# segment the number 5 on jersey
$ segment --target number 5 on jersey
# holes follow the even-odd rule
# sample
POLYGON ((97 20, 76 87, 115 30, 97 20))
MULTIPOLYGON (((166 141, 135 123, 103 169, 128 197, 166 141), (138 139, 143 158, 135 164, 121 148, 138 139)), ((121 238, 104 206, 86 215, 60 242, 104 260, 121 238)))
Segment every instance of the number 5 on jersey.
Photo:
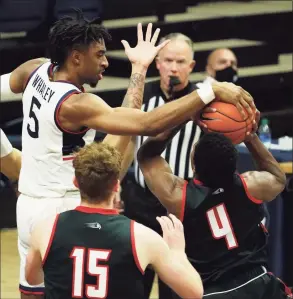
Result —
POLYGON ((223 204, 218 205, 207 211, 206 215, 209 223, 212 234, 215 239, 218 239, 225 238, 226 243, 229 250, 233 249, 239 246, 233 230, 229 216, 226 209, 225 204, 221 203, 223 204))
POLYGON ((27 125, 27 130, 29 135, 33 138, 38 138, 39 136, 39 122, 37 116, 34 111, 34 107, 35 105, 38 110, 41 108, 41 105, 37 98, 33 96, 32 99, 32 100, 29 113, 29 118, 34 120, 34 130, 32 130, 30 124, 27 125))
POLYGON ((72 298, 83 298, 84 287, 85 287, 85 293, 87 298, 107 298, 108 286, 109 267, 105 265, 98 265, 99 261, 107 261, 110 256, 111 250, 88 249, 81 247, 75 247, 72 251, 70 256, 73 260, 72 289, 72 298), (89 275, 97 277, 97 285, 91 285, 87 284, 84 286, 84 273, 85 269, 89 275), (85 254, 87 250, 87 259, 85 262, 85 254), (86 261, 86 269, 83 267, 86 261))

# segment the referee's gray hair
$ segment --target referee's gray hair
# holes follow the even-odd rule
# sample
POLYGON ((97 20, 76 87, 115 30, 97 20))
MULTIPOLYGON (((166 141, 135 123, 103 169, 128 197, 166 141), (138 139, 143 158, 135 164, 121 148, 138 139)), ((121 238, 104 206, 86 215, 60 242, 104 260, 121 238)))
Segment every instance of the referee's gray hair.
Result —
POLYGON ((187 36, 181 33, 177 32, 175 33, 171 33, 165 36, 160 39, 159 44, 163 43, 164 41, 169 39, 170 40, 181 40, 186 42, 193 52, 193 41, 187 36))

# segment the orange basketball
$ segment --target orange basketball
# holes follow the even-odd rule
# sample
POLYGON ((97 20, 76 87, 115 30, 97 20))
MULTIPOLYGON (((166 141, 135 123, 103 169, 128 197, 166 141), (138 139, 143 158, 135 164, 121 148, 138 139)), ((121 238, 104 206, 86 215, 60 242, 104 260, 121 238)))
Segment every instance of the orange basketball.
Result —
POLYGON ((202 122, 206 124, 208 128, 204 131, 211 132, 215 132, 224 134, 227 137, 235 144, 243 142, 246 136, 247 132, 251 132, 252 128, 252 123, 254 118, 250 117, 245 110, 246 116, 244 120, 240 113, 234 105, 222 102, 213 102, 208 106, 218 110, 215 112, 207 112, 203 111, 200 117, 202 122))

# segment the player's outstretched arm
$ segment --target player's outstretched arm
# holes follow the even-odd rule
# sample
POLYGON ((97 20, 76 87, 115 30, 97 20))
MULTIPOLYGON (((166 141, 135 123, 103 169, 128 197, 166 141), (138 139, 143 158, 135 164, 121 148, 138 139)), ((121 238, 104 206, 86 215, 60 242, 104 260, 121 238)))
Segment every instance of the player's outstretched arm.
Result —
POLYGON ((61 107, 59 116, 62 122, 69 122, 79 127, 85 126, 107 133, 115 135, 137 135, 154 136, 163 131, 171 127, 181 123, 192 115, 196 111, 202 109, 205 105, 195 91, 193 93, 173 102, 164 105, 149 112, 144 112, 140 110, 121 107, 116 108, 112 108, 95 95, 91 94, 85 94, 73 95, 71 101, 65 101, 61 107))
POLYGON ((137 135, 154 136, 168 129, 175 127, 191 117, 214 99, 234 104, 238 107, 245 107, 250 114, 254 106, 253 99, 241 88, 229 83, 216 83, 209 87, 205 86, 179 99, 166 104, 149 112, 144 112, 137 110, 121 107, 113 109, 95 95, 89 94, 81 94, 72 96, 73 100, 64 102, 61 107, 60 112, 61 119, 64 118, 62 122, 74 124, 78 128, 85 126, 108 133, 116 135, 137 135), (245 105, 252 108, 248 109, 245 105))
POLYGON ((48 61, 48 59, 46 58, 36 58, 38 59, 33 59, 26 62, 17 67, 12 73, 1 75, 1 84, 0 82, 1 90, 1 96, 2 98, 6 98, 12 95, 13 94, 23 93, 24 90, 28 79, 32 72, 42 64, 48 61))
MULTIPOLYGON (((130 78, 130 83, 126 95, 121 106, 136 109, 141 109, 143 94, 145 79, 146 71, 146 67, 136 65, 132 65, 132 74, 130 78)), ((132 138, 132 136, 123 136, 107 134, 103 141, 103 142, 108 144, 112 146, 118 150, 121 154, 123 158, 121 168, 119 179, 122 180, 126 173, 131 163, 129 157, 129 152, 128 148, 132 138)))
POLYGON ((174 216, 170 215, 171 218, 165 217, 161 217, 157 220, 160 222, 163 232, 163 238, 150 229, 136 222, 134 227, 136 248, 140 264, 143 269, 149 264, 151 264, 158 276, 182 298, 192 298, 197 299, 202 298, 203 292, 203 288, 201 279, 198 273, 188 260, 185 251, 185 241, 182 223, 174 216))
MULTIPOLYGON (((149 65, 153 60, 159 51, 169 42, 167 41, 159 46, 155 46, 159 35, 160 29, 156 29, 153 35, 152 32, 152 23, 148 24, 146 32, 145 37, 144 36, 141 23, 139 23, 137 27, 137 43, 135 47, 130 47, 127 41, 123 40, 122 42, 126 53, 132 66, 132 71, 128 88, 122 104, 122 107, 137 109, 141 110, 146 75, 149 65)), ((103 141, 118 149, 123 155, 131 138, 130 136, 117 136, 108 134, 103 141)), ((122 164, 126 165, 127 163, 122 164)))
MULTIPOLYGON (((126 40, 122 41, 127 56, 132 65, 132 71, 128 88, 122 104, 122 107, 137 109, 141 109, 143 97, 146 74, 149 65, 153 60, 157 54, 168 42, 167 41, 157 46, 155 46, 159 35, 160 29, 157 29, 152 35, 152 23, 149 23, 144 37, 141 23, 139 23, 137 27, 137 36, 138 38, 136 47, 131 48, 126 40)), ((103 141, 119 150, 123 157, 122 165, 120 175, 120 180, 122 180, 126 173, 132 161, 129 153, 131 149, 131 145, 129 145, 132 137, 130 136, 120 136, 108 134, 103 141)))
POLYGON ((21 152, 18 150, 12 147, 12 146, 8 139, 2 130, 0 130, 1 134, 0 138, 1 144, 1 150, 0 155, 1 153, 0 166, 0 172, 2 173, 10 179, 13 180, 18 180, 20 172, 21 164, 21 152))
POLYGON ((260 116, 259 110, 256 113, 256 120, 254 126, 253 133, 249 136, 245 142, 246 146, 250 152, 254 160, 257 167, 257 171, 249 171, 242 174, 245 181, 250 194, 257 199, 264 201, 270 201, 276 198, 276 196, 282 192, 285 186, 286 182, 286 175, 282 170, 279 164, 273 156, 263 144, 255 133, 257 129, 257 126, 260 116))

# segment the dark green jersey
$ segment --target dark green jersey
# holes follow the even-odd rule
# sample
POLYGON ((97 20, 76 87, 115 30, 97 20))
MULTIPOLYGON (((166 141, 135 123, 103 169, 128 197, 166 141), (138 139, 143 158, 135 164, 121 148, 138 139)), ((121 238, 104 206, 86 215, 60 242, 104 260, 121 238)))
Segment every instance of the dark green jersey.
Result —
POLYGON ((51 299, 84 298, 106 298, 110 299, 127 298, 143 298, 143 273, 138 262, 136 253, 133 226, 134 222, 126 217, 118 214, 116 210, 100 209, 96 209, 84 207, 78 207, 74 210, 62 213, 57 216, 48 247, 47 252, 44 258, 45 290, 45 298, 51 299))

